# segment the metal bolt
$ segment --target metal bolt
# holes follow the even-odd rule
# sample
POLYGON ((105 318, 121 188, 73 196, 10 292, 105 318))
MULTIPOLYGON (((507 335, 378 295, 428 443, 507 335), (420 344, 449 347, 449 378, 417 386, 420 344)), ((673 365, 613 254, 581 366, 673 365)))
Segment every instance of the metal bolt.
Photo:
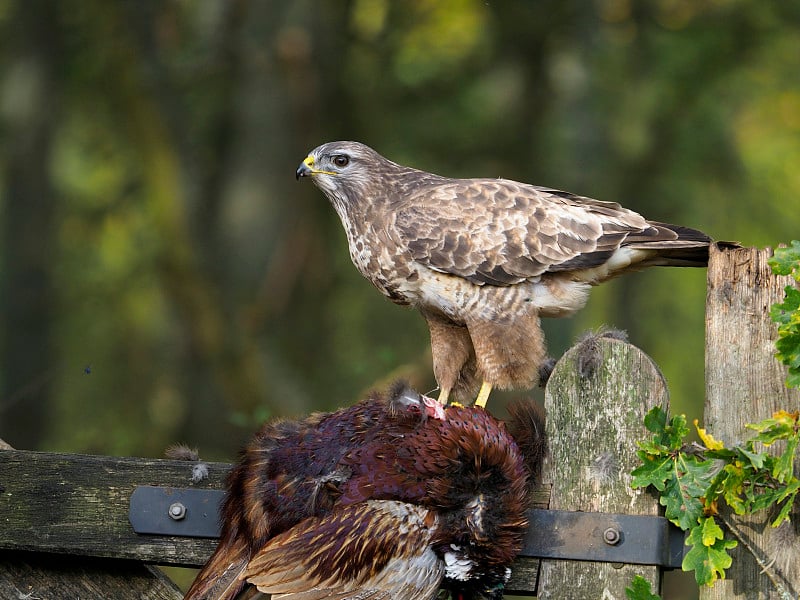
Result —
POLYGON ((621 538, 621 534, 619 530, 615 528, 611 527, 604 531, 603 536, 604 542, 610 545, 614 545, 618 544, 621 538))
POLYGON ((186 508, 181 502, 176 502, 171 504, 168 510, 169 516, 174 520, 179 520, 183 519, 186 515, 186 508))

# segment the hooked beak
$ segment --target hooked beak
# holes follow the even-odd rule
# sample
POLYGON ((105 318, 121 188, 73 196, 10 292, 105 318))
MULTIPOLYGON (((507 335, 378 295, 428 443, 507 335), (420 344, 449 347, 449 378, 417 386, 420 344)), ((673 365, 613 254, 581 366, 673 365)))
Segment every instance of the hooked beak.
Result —
POLYGON ((302 177, 310 176, 315 172, 312 168, 314 161, 313 156, 309 155, 301 164, 296 171, 296 180, 298 180, 302 177))

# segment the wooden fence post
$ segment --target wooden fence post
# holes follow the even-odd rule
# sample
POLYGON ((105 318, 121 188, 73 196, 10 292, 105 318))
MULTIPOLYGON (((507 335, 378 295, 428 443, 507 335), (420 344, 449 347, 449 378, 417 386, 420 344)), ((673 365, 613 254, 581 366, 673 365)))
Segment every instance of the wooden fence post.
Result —
MULTIPOLYGON (((153 566, 131 561, 119 561, 87 558, 78 556, 64 556, 0 550, 0 597, 24 599, 66 598, 75 597, 77 593, 83 598, 135 598, 147 600, 180 600, 182 594, 175 584, 162 572, 153 566)), ((0 438, 0 452, 14 449, 0 438)), ((0 477, 0 492, 6 491, 0 477)), ((12 519, 6 515, 5 522, 12 519)))
MULTIPOLYGON (((648 515, 659 515, 658 501, 651 492, 631 489, 629 472, 637 465, 636 442, 649 438, 649 434, 643 424, 645 413, 658 404, 668 411, 668 392, 662 375, 651 359, 634 346, 614 339, 592 338, 566 352, 553 371, 546 390, 547 427, 551 450, 545 469, 544 483, 552 486, 550 509, 648 515)), ((659 567, 576 561, 542 560, 538 597, 543 600, 590 598, 606 600, 625 599, 625 590, 637 573, 650 581, 653 590, 660 589, 659 567)))
POLYGON ((216 547, 216 540, 162 535, 137 535, 128 519, 130 496, 138 485, 212 490, 221 489, 230 464, 206 463, 209 477, 199 482, 192 481, 194 463, 186 461, 59 454, 1 449, 0 454, 0 599, 58 599, 179 600, 183 594, 162 572, 147 563, 200 566, 216 547))
POLYGON ((123 600, 181 600, 183 594, 173 582, 156 567, 137 562, 63 555, 56 555, 7 551, 0 551, 0 598, 12 600, 48 600, 63 599, 100 600, 112 599, 123 600))
MULTIPOLYGON (((767 261, 772 255, 772 249, 740 248, 733 249, 712 247, 709 266, 706 317, 706 397, 704 417, 706 429, 727 444, 735 444, 754 434, 744 426, 770 417, 779 408, 791 411, 800 409, 800 390, 785 387, 786 369, 774 358, 777 327, 769 319, 770 305, 783 299, 785 286, 793 283, 792 278, 773 275, 767 261)), ((800 540, 791 524, 776 530, 768 525, 768 516, 747 519, 723 515, 735 530, 741 542, 732 552, 734 562, 727 579, 701 591, 700 600, 743 598, 784 598, 766 573, 773 574, 793 599, 797 597, 800 589, 800 540), (762 568, 774 559, 778 559, 766 571, 762 568)))

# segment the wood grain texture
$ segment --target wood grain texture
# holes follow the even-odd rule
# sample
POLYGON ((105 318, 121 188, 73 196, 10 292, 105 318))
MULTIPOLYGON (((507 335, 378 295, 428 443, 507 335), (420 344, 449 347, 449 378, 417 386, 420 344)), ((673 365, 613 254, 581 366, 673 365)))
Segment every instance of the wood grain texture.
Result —
MULTIPOLYGON (((514 595, 533 596, 537 590, 540 565, 540 559, 523 556, 526 552, 523 550, 522 555, 517 558, 512 565, 512 575, 506 586, 506 593, 514 595)), ((551 492, 551 486, 546 484, 535 489, 532 494, 531 503, 531 508, 544 509, 549 507, 551 492)))
POLYGON ((0 452, 0 536, 0 549, 76 554, 84 556, 132 559, 167 565, 186 566, 201 566, 216 546, 216 540, 139 535, 134 532, 128 520, 129 497, 137 485, 146 485, 222 489, 230 464, 209 463, 209 478, 197 484, 190 483, 193 462, 151 459, 73 455, 7 450, 0 452))
MULTIPOLYGON (((659 514, 658 500, 650 492, 631 489, 629 472, 637 465, 636 442, 650 436, 642 423, 646 412, 658 404, 668 411, 668 394, 663 376, 649 357, 632 345, 612 339, 594 338, 571 349, 556 365, 546 388, 547 429, 551 451, 545 467, 544 482, 552 485, 551 509, 651 515, 659 514)), ((653 591, 661 587, 658 567, 572 561, 542 560, 538 597, 543 600, 587 598, 625 598, 625 590, 637 573, 650 581, 653 591)), ((587 539, 586 543, 604 543, 599 539, 587 539)))
POLYGON ((105 559, 89 559, 81 557, 49 554, 4 551, 0 553, 0 598, 26 600, 54 600, 78 598, 84 600, 180 600, 183 594, 167 577, 156 568, 132 561, 105 559))
MULTIPOLYGON (((785 286, 794 284, 793 278, 774 276, 767 262, 773 250, 750 248, 724 249, 712 247, 708 272, 706 323, 706 398, 704 418, 706 429, 729 445, 740 443, 754 434, 744 426, 768 418, 779 409, 792 411, 800 409, 800 390, 785 387, 786 368, 774 358, 777 328, 768 316, 772 304, 783 300, 785 286)), ((765 565, 775 559, 770 569, 795 599, 800 592, 800 542, 795 525, 777 530, 768 526, 768 515, 745 519, 726 515, 743 541, 731 552, 734 562, 727 579, 701 591, 701 600, 737 598, 781 598, 779 592, 745 546, 750 545, 765 565)), ((793 516, 796 524, 800 519, 800 506, 793 516)))

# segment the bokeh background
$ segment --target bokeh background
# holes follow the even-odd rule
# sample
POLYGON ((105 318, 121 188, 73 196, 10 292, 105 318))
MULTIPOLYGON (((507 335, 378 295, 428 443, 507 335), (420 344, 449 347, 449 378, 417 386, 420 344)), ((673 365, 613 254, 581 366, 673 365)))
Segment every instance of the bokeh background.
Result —
MULTIPOLYGON (((700 228, 716 238, 764 247, 800 237, 800 3, 781 0, 558 0, 526 1, 440 0, 261 1, 249 0, 0 0, 0 436, 18 448, 158 457, 174 441, 197 446, 206 459, 231 460, 258 422, 269 416, 295 415, 347 405, 400 375, 425 391, 433 388, 426 326, 418 313, 386 301, 352 267, 337 217, 317 188, 293 175, 310 148, 334 139, 360 139, 396 161, 450 176, 505 177, 622 203, 652 218, 700 228)), ((552 354, 560 355, 581 332, 604 324, 621 328, 658 363, 667 377, 676 410, 700 417, 703 395, 704 270, 655 269, 616 280, 594 291, 587 308, 574 319, 545 323, 552 354)))
MULTIPOLYGON (((507 2, 469 0, 223 1, 0 0, 0 207, 0 436, 19 448, 159 457, 167 445, 179 441, 198 446, 204 458, 230 460, 260 419, 346 405, 401 375, 425 391, 433 388, 426 326, 418 313, 385 300, 351 266, 339 220, 321 193, 307 181, 296 183, 293 172, 312 147, 337 138, 362 140, 396 161, 446 175, 502 177, 541 184, 623 204, 654 219, 684 224, 748 245, 772 245, 800 236, 800 4, 781 0, 623 0, 507 2)), ((594 291, 587 308, 574 319, 546 322, 551 352, 559 356, 582 331, 605 324, 621 328, 661 366, 668 380, 676 409, 699 417, 703 393, 704 270, 655 269, 616 280, 594 291)))
MULTIPOLYGON (((527 1, 439 0, 261 1, 251 0, 0 0, 0 436, 18 448, 158 457, 174 441, 197 446, 205 459, 230 460, 260 420, 347 405, 398 376, 407 377, 424 392, 433 388, 426 326, 420 316, 381 297, 351 266, 339 220, 318 189, 293 177, 297 165, 318 143, 338 139, 360 139, 396 161, 450 176, 502 177, 545 185, 623 204, 652 218, 700 228, 716 238, 768 246, 800 236, 800 3, 781 0, 555 0, 527 1)), ((558 357, 582 331, 605 325, 620 327, 662 367, 672 391, 673 409, 698 418, 703 401, 704 270, 656 269, 617 280, 597 289, 579 317, 546 324, 551 352, 558 357)), ((506 396, 495 395, 491 407, 501 412, 506 396)))

